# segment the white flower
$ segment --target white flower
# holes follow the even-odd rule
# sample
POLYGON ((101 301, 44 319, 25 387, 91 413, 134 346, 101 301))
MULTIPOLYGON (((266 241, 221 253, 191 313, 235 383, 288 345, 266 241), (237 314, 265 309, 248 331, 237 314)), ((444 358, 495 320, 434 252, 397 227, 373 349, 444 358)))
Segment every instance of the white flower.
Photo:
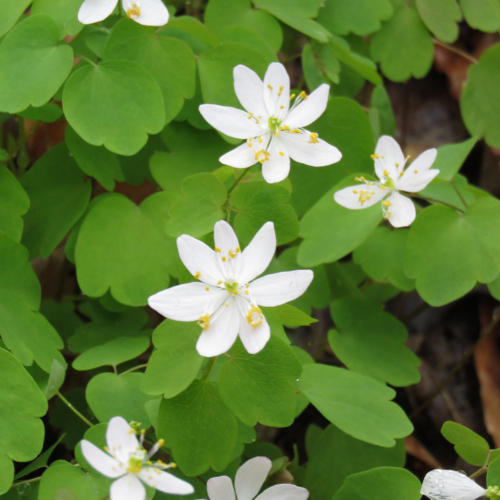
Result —
POLYGON ((309 495, 308 489, 289 484, 280 484, 272 486, 257 496, 258 493, 267 477, 272 465, 271 460, 265 457, 256 457, 249 460, 238 469, 235 479, 235 489, 233 486, 231 479, 226 476, 211 478, 207 483, 207 489, 210 500, 254 500, 306 500, 309 495))
MULTIPOLYGON (((122 0, 122 5, 123 9, 126 13, 127 17, 143 25, 152 26, 162 26, 168 23, 169 15, 168 10, 161 0, 122 0)), ((112 14, 119 0, 85 0, 81 6, 78 13, 78 20, 84 24, 90 24, 99 22, 105 19, 112 14)))
POLYGON ((247 140, 243 144, 219 158, 222 163, 237 168, 247 168, 259 161, 262 165, 262 175, 269 184, 281 181, 287 177, 290 169, 290 158, 300 163, 318 167, 338 162, 342 156, 338 149, 318 138, 318 134, 310 132, 304 128, 320 117, 327 107, 329 85, 323 84, 308 96, 302 91, 289 110, 289 104, 294 95, 290 96, 290 84, 289 77, 283 65, 279 63, 271 63, 267 70, 263 82, 255 72, 243 65, 236 66, 233 71, 235 92, 241 104, 246 111, 230 107, 208 104, 201 105, 199 109, 204 118, 215 128, 228 136, 247 140))
POLYGON ((381 182, 369 182, 363 177, 354 179, 366 184, 347 187, 335 193, 334 198, 337 203, 349 209, 360 209, 367 208, 381 201, 384 218, 388 220, 395 227, 401 227, 408 226, 414 221, 416 214, 415 206, 409 198, 402 195, 400 191, 414 193, 422 190, 438 175, 439 169, 429 170, 436 159, 437 149, 431 149, 424 152, 404 171, 405 164, 409 157, 405 158, 401 149, 397 142, 391 136, 382 136, 377 143, 376 151, 372 158, 375 164, 375 172, 381 182))
POLYGON ((437 469, 430 472, 425 476, 420 493, 432 500, 475 500, 483 495, 488 491, 481 487, 475 482, 464 474, 451 470, 445 470, 437 469))
POLYGON ((177 241, 180 258, 191 274, 200 281, 175 286, 149 297, 149 305, 165 317, 178 321, 197 321, 203 330, 196 347, 201 356, 211 357, 226 353, 235 342, 238 334, 247 351, 253 355, 263 349, 270 337, 270 328, 259 306, 274 307, 293 300, 303 294, 313 279, 313 271, 302 270, 273 274, 251 281, 265 271, 274 255, 276 247, 276 236, 273 223, 267 221, 242 253, 236 235, 230 225, 222 220, 215 224, 214 232, 215 252, 202 242, 187 235, 180 236, 177 241))
POLYGON ((188 483, 162 470, 175 466, 174 464, 168 465, 160 461, 153 463, 149 460, 163 444, 163 439, 154 445, 150 451, 146 452, 136 438, 135 430, 121 417, 114 417, 109 422, 106 433, 107 448, 103 451, 92 443, 86 440, 81 440, 81 450, 86 460, 100 473, 111 478, 120 478, 112 483, 110 490, 110 500, 146 500, 145 488, 141 481, 158 490, 169 494, 188 495, 194 493, 194 488, 188 483))

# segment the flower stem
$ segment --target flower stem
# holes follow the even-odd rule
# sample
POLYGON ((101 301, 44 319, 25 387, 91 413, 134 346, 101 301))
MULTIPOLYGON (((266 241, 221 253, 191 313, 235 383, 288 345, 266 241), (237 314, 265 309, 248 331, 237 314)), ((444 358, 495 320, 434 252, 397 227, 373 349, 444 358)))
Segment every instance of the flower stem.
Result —
POLYGON ((93 424, 82 414, 59 392, 57 392, 57 396, 67 405, 69 409, 75 413, 78 417, 88 425, 92 428, 94 424, 93 424))
POLYGON ((215 367, 217 362, 218 356, 213 357, 209 359, 209 360, 203 369, 202 375, 201 379, 204 381, 208 381, 210 378, 215 367))
POLYGON ((120 377, 129 373, 139 370, 148 366, 147 364, 142 364, 125 371, 118 375, 120 376, 120 377))
POLYGON ((435 38, 433 38, 434 45, 438 45, 446 49, 459 55, 477 65, 479 61, 471 55, 462 50, 442 42, 441 42, 435 38))
POLYGON ((425 197, 417 194, 411 193, 413 194, 407 193, 407 195, 413 198, 416 198, 425 200, 431 202, 439 203, 450 207, 463 213, 465 212, 465 210, 455 206, 443 201, 428 197, 425 197))
POLYGON ((228 199, 231 193, 235 188, 249 172, 250 171, 250 167, 246 169, 245 169, 244 173, 241 175, 239 177, 235 182, 229 189, 227 192, 228 199))
POLYGON ((41 477, 37 477, 37 478, 30 479, 11 484, 11 488, 25 484, 27 484, 37 482, 41 480, 41 477))
POLYGON ((456 192, 458 196, 462 202, 465 208, 469 207, 464 198, 460 192, 453 179, 449 181, 451 182, 450 183, 456 192))
POLYGON ((489 450, 487 456, 486 460, 484 465, 474 473, 468 477, 471 479, 474 479, 482 475, 487 472, 488 467, 488 463, 491 455, 491 450, 489 450))

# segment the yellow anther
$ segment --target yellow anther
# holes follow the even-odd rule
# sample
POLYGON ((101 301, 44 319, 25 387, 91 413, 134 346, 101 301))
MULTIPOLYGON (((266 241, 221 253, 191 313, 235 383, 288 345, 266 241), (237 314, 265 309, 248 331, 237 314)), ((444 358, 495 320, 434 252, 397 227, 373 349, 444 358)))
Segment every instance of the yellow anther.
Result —
POLYGON ((408 155, 406 158, 408 161, 411 157, 411 155, 408 155))
POLYGON ((279 131, 276 131, 275 134, 276 137, 279 137, 280 133, 279 135, 279 131))
POLYGON ((284 106, 280 106, 280 109, 284 109, 284 106))
POLYGON ((385 169, 383 173, 385 177, 389 177, 389 172, 386 170, 385 169))
POLYGON ((396 162, 395 165, 397 169, 399 167, 399 163, 396 162))
POLYGON ((290 96, 290 100, 291 100, 296 97, 296 94, 291 94, 290 96))
POLYGON ((245 290, 244 293, 248 295, 249 294, 248 290, 245 290))
POLYGON ((236 253, 237 253, 241 252, 241 248, 239 247, 236 248, 236 253))
POLYGON ((129 435, 134 434, 135 434, 135 430, 134 429, 130 429, 128 432, 129 435))
POLYGON ((197 323, 201 328, 205 330, 209 328, 210 326, 210 321, 211 315, 207 313, 203 316, 201 316, 197 322, 197 323))
POLYGON ((218 285, 222 284, 223 282, 224 281, 220 280, 218 281, 218 285))
POLYGON ((299 95, 300 98, 305 100, 309 98, 308 97, 305 91, 302 91, 299 95))
POLYGON ((104 449, 107 453, 109 450, 107 446, 104 446, 104 449))
POLYGON ((364 176, 361 176, 360 178, 362 182, 365 182, 366 180, 364 176))
POLYGON ((388 201, 385 201, 381 204, 385 207, 388 207, 392 205, 392 202, 388 201))
POLYGON ((256 124, 260 123, 259 122, 259 120, 256 120, 256 124))
POLYGON ((249 113, 248 119, 252 119, 252 115, 250 114, 249 113))
POLYGON ((285 132, 286 131, 290 131, 290 127, 288 125, 284 125, 285 132))
POLYGON ((210 289, 208 286, 205 288, 207 292, 211 290, 210 289))
POLYGON ((279 155, 284 156, 284 152, 280 151, 279 154, 279 155))
POLYGON ((195 279, 199 279, 201 276, 201 274, 198 270, 194 276, 195 279))
POLYGON ((280 97, 284 88, 283 86, 280 86, 279 90, 278 97, 280 97))
POLYGON ((262 164, 269 160, 270 154, 268 151, 264 151, 262 148, 261 150, 257 151, 255 155, 255 160, 260 162, 262 164))
POLYGON ((262 324, 263 320, 262 310, 259 308, 252 305, 251 309, 249 311, 247 316, 246 317, 248 324, 251 324, 254 329, 255 329, 260 325, 262 324), (254 315, 258 316, 255 319, 254 315))
POLYGON ((238 291, 234 291, 233 294, 233 295, 237 296, 235 295, 238 295, 238 291))
POLYGON ((310 135, 310 139, 309 143, 310 143, 314 144, 319 143, 318 138, 318 134, 316 133, 311 133, 310 135))
POLYGON ((221 251, 219 247, 215 247, 215 251, 216 253, 220 253, 220 251, 221 251))
POLYGON ((259 143, 262 143, 263 141, 263 140, 262 136, 259 136, 259 143))
POLYGON ((282 131, 286 129, 282 126, 280 126, 278 127, 280 131, 282 131))
POLYGON ((140 432, 141 435, 145 435, 146 431, 145 429, 142 429, 140 432))
POLYGON ((226 301, 225 306, 228 307, 228 303, 226 301))
POLYGON ((175 463, 171 463, 169 464, 170 468, 177 468, 177 464, 175 463))
POLYGON ((400 177, 404 175, 404 174, 403 170, 400 174, 400 177))
POLYGON ((224 256, 222 256, 222 261, 225 262, 226 261, 226 257, 224 256))
POLYGON ((268 85, 268 89, 271 91, 273 91, 273 87, 269 84, 268 85))
POLYGON ((354 195, 355 194, 358 194, 358 191, 357 190, 353 190, 354 195))
POLYGON ((385 190, 387 188, 384 186, 380 186, 378 187, 382 190, 385 190))
POLYGON ((378 154, 376 153, 371 155, 371 159, 378 159, 380 158, 378 154))
POLYGON ((414 173, 417 174, 418 172, 418 170, 414 170, 414 173))
POLYGON ((163 439, 159 439, 158 442, 158 444, 160 448, 165 444, 165 440, 163 439))
POLYGON ((293 134, 297 134, 295 133, 301 134, 302 132, 298 129, 295 129, 291 130, 292 135, 293 134))
POLYGON ((139 17, 141 12, 141 9, 134 3, 133 5, 132 3, 132 8, 128 9, 126 13, 128 18, 131 19, 135 19, 139 17))
POLYGON ((228 253, 231 258, 235 258, 238 252, 236 251, 238 250, 234 251, 231 248, 228 253))

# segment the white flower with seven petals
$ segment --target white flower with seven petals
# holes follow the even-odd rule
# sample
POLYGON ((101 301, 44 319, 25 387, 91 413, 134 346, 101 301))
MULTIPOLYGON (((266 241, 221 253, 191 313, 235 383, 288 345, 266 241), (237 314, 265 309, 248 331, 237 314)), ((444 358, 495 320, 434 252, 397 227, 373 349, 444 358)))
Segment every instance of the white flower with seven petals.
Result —
POLYGON ((142 482, 164 493, 182 495, 188 495, 194 492, 192 485, 162 470, 176 466, 172 464, 168 465, 158 460, 153 463, 150 459, 163 444, 162 439, 147 452, 142 447, 142 433, 141 435, 141 445, 136 436, 135 430, 121 417, 114 417, 109 422, 106 433, 107 448, 103 451, 92 443, 86 440, 81 440, 81 448, 83 455, 90 465, 100 473, 110 478, 118 478, 111 484, 110 493, 110 500, 146 500, 146 491, 142 482))
MULTIPOLYGON (((127 17, 143 25, 152 26, 162 26, 168 23, 169 15, 168 11, 162 0, 122 0, 122 5, 123 9, 126 13, 127 17)), ((92 24, 102 21, 112 14, 119 0, 85 0, 81 6, 78 13, 78 20, 84 24, 92 24)))
POLYGON ((255 279, 265 271, 274 256, 276 248, 276 237, 273 222, 266 222, 242 252, 237 237, 230 225, 224 221, 218 221, 214 229, 215 252, 203 242, 184 234, 177 239, 180 258, 191 274, 200 281, 175 286, 149 297, 149 305, 165 317, 178 321, 197 321, 203 330, 196 347, 201 356, 212 357, 227 352, 239 336, 247 351, 253 355, 263 349, 270 337, 270 328, 262 311, 259 306, 273 307, 294 300, 305 292, 314 277, 311 270, 299 270, 274 274, 255 279))
POLYGON ((289 484, 280 484, 272 486, 261 493, 257 496, 268 475, 272 465, 271 460, 265 457, 256 457, 249 460, 239 468, 236 474, 234 489, 231 479, 226 476, 211 478, 207 483, 207 489, 210 500, 255 500, 287 500, 307 500, 309 493, 307 489, 289 484))
MULTIPOLYGON (((480 497, 485 496, 497 496, 494 488, 485 489, 480 486, 474 481, 458 471, 437 469, 430 472, 425 476, 420 493, 432 500, 475 500, 480 497)), ((496 487, 497 492, 499 487, 496 487)))
POLYGON ((375 172, 381 182, 370 182, 363 177, 354 179, 365 183, 362 185, 351 186, 336 192, 333 197, 337 203, 349 209, 361 209, 370 207, 378 202, 382 202, 382 209, 384 217, 396 228, 408 226, 414 221, 416 215, 415 206, 409 198, 400 194, 400 190, 413 193, 423 190, 439 173, 439 169, 430 169, 436 158, 437 150, 431 149, 424 152, 405 170, 405 165, 409 157, 405 158, 401 149, 397 142, 391 136, 382 136, 377 143, 376 152, 372 157, 375 163, 375 172))
POLYGON ((290 96, 290 84, 289 77, 283 65, 279 63, 270 63, 263 82, 254 71, 243 65, 236 66, 233 71, 235 92, 245 111, 231 107, 209 104, 200 105, 199 109, 204 118, 216 129, 231 137, 247 140, 242 145, 222 156, 220 160, 223 164, 238 168, 247 168, 258 162, 262 163, 262 175, 268 183, 280 182, 287 177, 290 169, 290 158, 298 162, 317 167, 326 166, 339 161, 342 156, 338 149, 319 138, 317 133, 310 132, 304 128, 320 117, 326 109, 328 99, 329 85, 323 84, 308 96, 302 91, 290 109, 290 101, 295 95, 290 96))

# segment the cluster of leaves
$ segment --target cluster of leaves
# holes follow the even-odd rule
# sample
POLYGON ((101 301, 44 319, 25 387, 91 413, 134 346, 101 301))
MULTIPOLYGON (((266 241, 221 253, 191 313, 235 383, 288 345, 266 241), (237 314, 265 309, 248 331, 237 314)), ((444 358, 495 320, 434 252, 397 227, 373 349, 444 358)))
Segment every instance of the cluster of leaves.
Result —
MULTIPOLYGON (((274 460, 273 475, 287 469, 315 500, 373 498, 419 500, 420 481, 404 468, 404 439, 414 428, 394 399, 395 389, 419 382, 418 359, 405 344, 408 335, 405 325, 382 308, 395 295, 415 290, 431 306, 441 306, 463 297, 479 283, 487 283, 494 296, 500 300, 500 201, 470 184, 458 171, 478 139, 500 148, 500 43, 491 47, 470 68, 461 99, 461 112, 472 139, 440 148, 435 166, 441 174, 422 194, 434 201, 418 206, 419 214, 410 229, 395 230, 383 224, 380 206, 353 212, 333 203, 333 192, 352 184, 354 176, 373 174, 372 154, 379 135, 395 133, 395 121, 382 76, 397 82, 424 77, 432 66, 435 36, 439 43, 455 42, 462 17, 472 27, 489 33, 500 30, 500 3, 496 0, 286 0, 209 0, 201 20, 180 14, 160 29, 141 26, 119 12, 98 25, 84 26, 76 20, 81 0, 0 0, 0 75, 0 118, 3 140, 0 161, 0 451, 0 493, 6 498, 99 500, 107 496, 110 482, 87 465, 77 444, 83 437, 103 447, 106 422, 115 415, 141 423, 148 436, 165 438, 164 447, 197 490, 192 498, 206 497, 204 480, 215 475, 234 475, 240 461, 261 454, 274 460), (174 239, 184 233, 211 243, 214 222, 227 217, 245 246, 264 223, 273 220, 282 250, 267 272, 312 268, 316 276, 309 290, 292 304, 265 311, 273 336, 263 351, 250 356, 239 343, 215 361, 202 358, 194 348, 201 329, 195 324, 153 320, 145 308, 149 296, 172 285, 193 280, 179 259, 174 239), (238 185, 239 172, 217 162, 236 142, 213 131, 197 111, 202 102, 239 107, 233 88, 232 68, 242 63, 262 75, 280 51, 283 60, 300 56, 304 78, 297 86, 311 91, 324 82, 332 86, 327 111, 314 125, 322 138, 340 149, 344 157, 338 164, 316 170, 293 162, 290 177, 277 185, 266 184, 256 166, 238 185), (255 426, 288 427, 310 403, 332 424, 324 430, 312 426, 307 433, 308 468, 288 460, 274 444, 256 442, 255 426), (330 307, 334 327, 324 339, 345 368, 323 365, 290 341, 292 328, 313 324, 312 311, 330 307), (61 283, 70 267, 76 269, 79 295, 41 300, 41 285, 29 261, 50 256, 63 245, 67 262, 61 283), (68 122, 64 139, 31 166, 26 144, 33 132, 25 125, 68 122), (60 430, 61 442, 74 453, 81 469, 61 460, 52 463, 29 491, 10 486, 46 466, 56 443, 45 441, 43 418, 53 397, 46 425, 60 430), (86 372, 87 387, 61 390, 71 362, 72 370, 86 372), (138 205, 121 188, 145 183, 153 187, 138 205), (372 95, 368 113, 354 98, 369 81, 372 95), (22 471, 13 462, 31 462, 22 471), (18 135, 11 131, 17 117, 18 135)), ((489 451, 486 441, 452 424, 442 431, 465 460, 482 466, 489 451)), ((498 467, 488 474, 488 484, 500 483, 498 467)))

